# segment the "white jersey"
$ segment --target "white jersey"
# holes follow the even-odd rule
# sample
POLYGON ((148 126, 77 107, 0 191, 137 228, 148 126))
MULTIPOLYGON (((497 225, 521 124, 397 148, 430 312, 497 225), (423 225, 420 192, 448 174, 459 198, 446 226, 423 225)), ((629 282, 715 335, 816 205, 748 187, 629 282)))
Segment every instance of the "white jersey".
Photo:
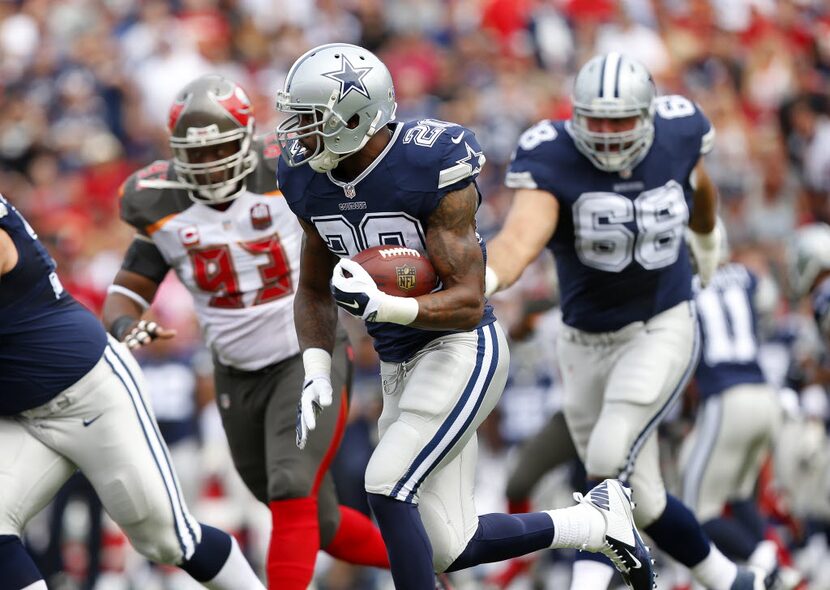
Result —
POLYGON ((302 229, 277 188, 272 163, 265 159, 260 145, 260 163, 247 182, 248 187, 223 211, 190 200, 185 191, 173 188, 154 188, 154 179, 169 179, 174 174, 168 162, 158 162, 133 175, 125 185, 122 203, 122 217, 139 230, 139 236, 153 242, 166 262, 193 295, 196 312, 207 344, 221 364, 244 370, 255 370, 298 354, 299 346, 294 326, 293 311, 294 296, 298 282, 302 229))
POLYGON ((150 237, 193 296, 197 315, 207 344, 222 364, 245 370, 254 370, 300 353, 294 326, 293 301, 299 275, 299 259, 302 240, 302 230, 280 194, 260 195, 244 191, 225 212, 198 203, 170 219, 150 237))

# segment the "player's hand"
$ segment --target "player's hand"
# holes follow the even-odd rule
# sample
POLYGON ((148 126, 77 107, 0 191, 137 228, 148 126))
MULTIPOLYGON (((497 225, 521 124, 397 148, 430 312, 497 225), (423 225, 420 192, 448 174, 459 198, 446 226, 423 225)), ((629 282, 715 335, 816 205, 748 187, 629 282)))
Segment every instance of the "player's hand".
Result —
POLYGON ((360 264, 348 259, 341 259, 334 268, 331 284, 331 289, 337 305, 353 315, 369 322, 376 321, 377 314, 383 300, 389 296, 379 290, 375 282, 369 274, 360 264))
POLYGON ((315 429, 317 419, 322 409, 331 405, 333 398, 333 391, 330 378, 323 376, 307 377, 304 383, 300 401, 298 407, 296 422, 296 444, 299 449, 303 449, 306 445, 309 432, 315 429))
POLYGON ((134 350, 148 344, 154 340, 159 339, 166 339, 173 338, 177 333, 175 329, 168 329, 164 328, 154 321, 140 320, 126 335, 123 340, 130 350, 134 350))

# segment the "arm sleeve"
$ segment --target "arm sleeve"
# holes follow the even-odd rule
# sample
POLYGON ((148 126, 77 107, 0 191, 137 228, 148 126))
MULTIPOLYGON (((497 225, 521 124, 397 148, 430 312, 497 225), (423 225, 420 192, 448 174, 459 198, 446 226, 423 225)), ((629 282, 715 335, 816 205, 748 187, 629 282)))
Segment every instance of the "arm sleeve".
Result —
POLYGON ((141 275, 150 279, 157 283, 161 283, 166 275, 170 267, 154 243, 147 237, 141 234, 137 234, 126 252, 121 268, 128 271, 141 275))

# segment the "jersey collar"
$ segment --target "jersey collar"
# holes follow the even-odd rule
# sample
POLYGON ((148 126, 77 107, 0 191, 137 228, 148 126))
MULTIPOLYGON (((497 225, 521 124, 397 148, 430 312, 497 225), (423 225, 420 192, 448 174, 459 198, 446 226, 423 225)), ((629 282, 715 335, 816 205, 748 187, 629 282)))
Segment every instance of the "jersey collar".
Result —
POLYGON ((345 182, 337 179, 333 176, 332 171, 326 172, 327 176, 332 183, 342 188, 347 195, 354 190, 354 187, 372 172, 376 168, 389 152, 396 143, 399 136, 404 126, 402 123, 394 123, 395 127, 393 135, 387 145, 374 161, 362 172, 353 180, 349 182, 345 182))

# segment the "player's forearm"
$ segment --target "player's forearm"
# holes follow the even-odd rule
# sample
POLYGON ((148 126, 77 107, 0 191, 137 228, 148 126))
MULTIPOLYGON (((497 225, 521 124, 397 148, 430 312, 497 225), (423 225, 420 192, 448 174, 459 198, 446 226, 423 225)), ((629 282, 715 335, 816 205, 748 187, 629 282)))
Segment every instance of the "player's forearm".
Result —
POLYGON ((295 298, 294 307, 295 326, 301 350, 312 348, 319 348, 329 352, 333 351, 337 319, 337 307, 330 293, 324 293, 305 288, 301 285, 295 298))
POLYGON ((511 236, 501 232, 487 245, 487 266, 495 276, 497 280, 497 290, 505 289, 516 282, 526 268, 538 253, 516 246, 519 242, 511 236))
POLYGON ((120 335, 115 332, 122 332, 126 330, 128 326, 138 321, 145 310, 137 303, 121 293, 113 292, 109 292, 105 301, 102 314, 102 320, 106 330, 114 335, 120 340, 120 335))
POLYGON ((483 292, 478 288, 465 285, 459 286, 416 298, 419 305, 417 317, 410 325, 417 328, 435 330, 469 330, 475 328, 482 318, 484 307, 484 301, 483 292))

